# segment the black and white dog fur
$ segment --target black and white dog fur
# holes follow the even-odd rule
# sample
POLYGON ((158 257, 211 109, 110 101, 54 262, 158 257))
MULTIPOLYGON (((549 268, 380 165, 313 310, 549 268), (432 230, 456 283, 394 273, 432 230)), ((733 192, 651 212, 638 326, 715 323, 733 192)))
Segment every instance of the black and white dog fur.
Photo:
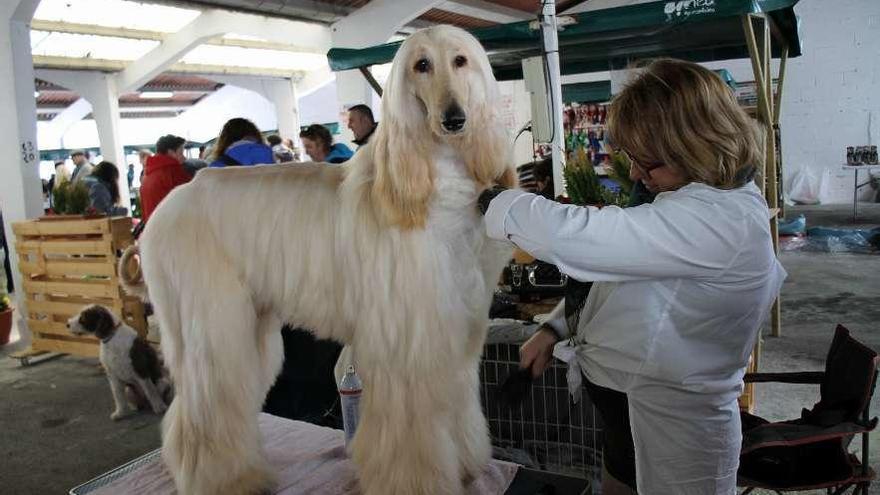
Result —
POLYGON ((167 380, 157 352, 129 326, 125 324, 109 309, 100 305, 89 305, 68 320, 67 326, 74 335, 91 334, 100 340, 100 361, 106 371, 115 403, 115 409, 111 416, 111 420, 119 420, 136 411, 145 398, 155 414, 163 414, 167 408, 166 397, 171 388, 167 380))

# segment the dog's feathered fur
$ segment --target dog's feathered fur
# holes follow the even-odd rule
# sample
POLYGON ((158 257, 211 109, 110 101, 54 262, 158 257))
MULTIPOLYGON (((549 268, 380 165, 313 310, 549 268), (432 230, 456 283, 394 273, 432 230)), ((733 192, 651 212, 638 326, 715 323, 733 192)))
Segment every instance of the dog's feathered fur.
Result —
POLYGON ((194 181, 171 192, 152 216, 140 241, 143 273, 160 325, 163 351, 176 387, 176 396, 163 422, 163 454, 181 494, 252 494, 273 487, 273 475, 261 448, 256 414, 282 363, 281 322, 314 330, 317 336, 351 344, 364 386, 360 424, 351 449, 365 495, 458 494, 465 479, 477 476, 490 458, 490 441, 478 394, 478 362, 485 336, 490 296, 509 253, 508 246, 488 240, 475 204, 479 191, 495 183, 514 186, 507 133, 496 119, 497 87, 484 51, 472 36, 458 28, 436 27, 413 34, 397 53, 383 100, 383 118, 371 142, 344 167, 310 164, 202 170, 194 181), (451 134, 443 129, 444 112, 456 103, 468 118, 463 131, 451 134), (432 70, 420 73, 413 68, 422 59, 428 60, 432 70))

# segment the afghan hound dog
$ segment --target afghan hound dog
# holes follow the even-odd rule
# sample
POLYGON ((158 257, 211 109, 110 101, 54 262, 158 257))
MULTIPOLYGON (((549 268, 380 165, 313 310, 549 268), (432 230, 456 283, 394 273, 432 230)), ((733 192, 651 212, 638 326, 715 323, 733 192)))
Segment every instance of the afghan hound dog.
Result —
POLYGON ((172 191, 152 215, 137 247, 124 253, 120 273, 139 249, 142 275, 123 276, 132 291, 147 289, 160 325, 162 349, 177 390, 163 422, 163 456, 182 495, 253 494, 271 490, 275 479, 261 447, 257 419, 263 400, 282 365, 281 323, 311 329, 317 337, 349 344, 364 384, 359 426, 350 448, 362 492, 367 495, 459 494, 468 480, 478 476, 490 459, 490 440, 478 393, 478 364, 485 338, 491 295, 510 252, 508 245, 489 240, 475 204, 480 191, 495 184, 515 187, 508 135, 497 118, 498 88, 485 52, 475 38, 461 29, 443 26, 420 31, 407 38, 396 55, 382 102, 383 118, 372 140, 344 165, 298 164, 201 170, 193 181, 172 191))

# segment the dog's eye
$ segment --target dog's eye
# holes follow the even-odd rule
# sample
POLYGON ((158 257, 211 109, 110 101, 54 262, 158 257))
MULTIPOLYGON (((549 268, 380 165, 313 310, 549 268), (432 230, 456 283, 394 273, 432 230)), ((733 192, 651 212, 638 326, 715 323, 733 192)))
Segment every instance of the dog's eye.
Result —
POLYGON ((467 59, 464 55, 459 55, 455 57, 454 62, 455 67, 459 68, 465 66, 467 63, 467 59))
POLYGON ((427 73, 430 69, 430 63, 427 58, 422 58, 417 61, 414 66, 414 71, 421 73, 427 73))

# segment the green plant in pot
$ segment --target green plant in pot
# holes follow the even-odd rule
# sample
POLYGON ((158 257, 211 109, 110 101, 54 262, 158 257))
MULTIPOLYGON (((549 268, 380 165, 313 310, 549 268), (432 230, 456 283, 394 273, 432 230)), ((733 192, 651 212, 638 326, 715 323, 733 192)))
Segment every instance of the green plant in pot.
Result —
POLYGON ((621 187, 621 193, 630 196, 635 182, 630 177, 630 171, 631 165, 626 155, 619 151, 615 151, 610 154, 610 164, 605 167, 608 177, 616 182, 621 187))
POLYGON ((59 185, 53 193, 54 205, 53 211, 57 214, 63 214, 80 215, 86 212, 89 205, 89 189, 87 185, 82 182, 74 182, 66 181, 59 185))
POLYGON ((566 164, 563 171, 567 192, 573 204, 599 206, 604 205, 603 188, 588 156, 584 148, 580 147, 573 153, 572 157, 566 164))

